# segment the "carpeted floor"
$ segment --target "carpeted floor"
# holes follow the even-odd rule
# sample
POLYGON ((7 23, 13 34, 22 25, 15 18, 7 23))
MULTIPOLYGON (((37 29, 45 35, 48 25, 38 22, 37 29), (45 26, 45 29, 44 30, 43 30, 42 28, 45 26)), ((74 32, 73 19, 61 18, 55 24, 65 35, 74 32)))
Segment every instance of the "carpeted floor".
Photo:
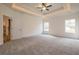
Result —
POLYGON ((79 55, 79 40, 73 39, 64 38, 56 37, 45 35, 36 35, 38 36, 34 36, 26 38, 15 40, 12 41, 0 46, 0 54, 3 55, 79 55))

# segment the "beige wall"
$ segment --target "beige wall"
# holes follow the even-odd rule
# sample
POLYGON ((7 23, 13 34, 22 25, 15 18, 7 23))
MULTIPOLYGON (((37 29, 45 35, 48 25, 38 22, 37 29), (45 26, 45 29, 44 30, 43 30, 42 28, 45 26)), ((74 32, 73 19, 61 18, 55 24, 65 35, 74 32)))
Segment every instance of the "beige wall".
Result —
POLYGON ((3 28, 2 26, 3 22, 2 20, 3 18, 1 15, 0 17, 0 45, 3 44, 3 30, 2 32, 3 28))
MULTIPOLYGON (((23 13, 16 11, 4 6, 0 7, 0 13, 2 13, 10 17, 11 19, 11 28, 12 40, 17 39, 24 37, 32 36, 33 35, 37 35, 41 33, 42 33, 42 19, 43 18, 39 17, 29 14, 23 13)), ((0 20, 0 24, 1 24, 1 18, 0 20)), ((1 29, 0 32, 2 31, 1 29)), ((0 26, 1 26, 2 25, 0 25, 0 26)), ((0 37, 1 37, 1 36, 0 35, 0 37)))
POLYGON ((79 38, 79 4, 77 3, 72 3, 71 5, 70 3, 71 9, 70 11, 62 11, 58 13, 53 14, 55 13, 53 13, 49 16, 44 18, 43 20, 49 22, 49 34, 56 35, 57 36, 70 37, 75 38, 79 38), (74 17, 76 20, 76 33, 74 34, 70 34, 65 32, 65 20, 69 19, 73 19, 74 17))
POLYGON ((55 35, 58 36, 70 37, 75 38, 79 38, 79 13, 74 13, 70 14, 66 14, 58 16, 52 17, 52 16, 48 18, 47 18, 43 21, 48 21, 50 25, 49 26, 49 34, 55 35), (74 34, 70 34, 65 32, 65 20, 69 19, 73 19, 74 17, 76 20, 76 33, 74 34))
POLYGON ((21 36, 25 37, 35 35, 42 33, 42 18, 35 16, 28 16, 27 19, 25 14, 26 21, 25 19, 21 19, 23 20, 22 23, 22 33, 23 35, 21 36))

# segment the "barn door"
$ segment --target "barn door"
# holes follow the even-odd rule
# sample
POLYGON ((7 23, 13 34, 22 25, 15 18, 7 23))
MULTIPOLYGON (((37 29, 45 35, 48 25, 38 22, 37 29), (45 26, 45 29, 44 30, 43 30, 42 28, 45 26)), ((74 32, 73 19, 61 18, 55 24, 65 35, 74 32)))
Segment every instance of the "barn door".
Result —
POLYGON ((10 18, 9 17, 4 15, 3 18, 3 42, 5 43, 10 41, 11 40, 10 35, 11 37, 10 32, 10 24, 11 26, 10 22, 10 18))

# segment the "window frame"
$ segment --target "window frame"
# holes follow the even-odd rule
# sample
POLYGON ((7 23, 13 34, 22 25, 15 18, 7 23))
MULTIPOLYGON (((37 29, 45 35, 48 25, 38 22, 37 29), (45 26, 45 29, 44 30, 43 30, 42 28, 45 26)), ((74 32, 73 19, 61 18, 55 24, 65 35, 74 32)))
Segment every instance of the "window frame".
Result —
POLYGON ((43 21, 43 33, 48 34, 49 30, 49 22, 45 21, 43 21), (48 23, 48 31, 44 31, 44 23, 48 23))
POLYGON ((76 33, 76 19, 74 18, 72 19, 66 19, 65 22, 65 33, 71 34, 75 34, 76 33), (66 30, 66 20, 72 21, 70 20, 75 20, 75 21, 74 24, 75 22, 74 26, 74 30, 75 32, 70 32, 66 30))

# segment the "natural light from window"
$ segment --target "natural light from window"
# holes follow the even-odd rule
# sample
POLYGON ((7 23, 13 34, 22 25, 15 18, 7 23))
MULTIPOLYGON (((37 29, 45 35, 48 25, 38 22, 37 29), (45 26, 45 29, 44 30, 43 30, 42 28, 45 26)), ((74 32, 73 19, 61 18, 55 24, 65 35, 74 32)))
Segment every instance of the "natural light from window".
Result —
POLYGON ((75 33, 75 19, 71 19, 69 20, 65 20, 65 32, 68 33, 75 33))
POLYGON ((44 32, 48 32, 49 30, 49 22, 44 22, 44 32))

